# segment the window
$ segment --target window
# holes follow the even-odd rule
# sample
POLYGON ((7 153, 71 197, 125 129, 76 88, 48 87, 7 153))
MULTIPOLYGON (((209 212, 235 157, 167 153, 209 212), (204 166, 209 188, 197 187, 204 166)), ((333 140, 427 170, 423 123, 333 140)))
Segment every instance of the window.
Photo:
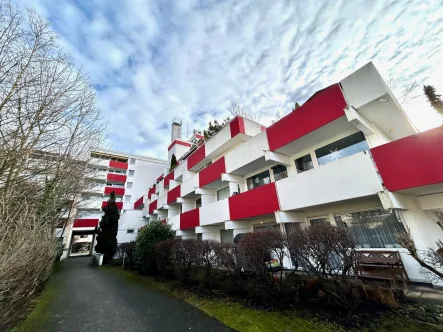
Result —
POLYGON ((396 232, 405 232, 405 228, 399 219, 395 211, 391 212, 380 209, 378 210, 366 211, 362 212, 339 214, 335 214, 334 216, 337 226, 347 228, 355 238, 357 243, 364 248, 391 248, 400 246, 396 243, 395 236, 396 232))
POLYGON ((309 218, 309 224, 312 226, 313 225, 325 223, 329 222, 328 218, 326 217, 317 217, 315 218, 309 218))
POLYGON ((233 230, 220 230, 220 242, 223 243, 232 243, 234 239, 233 232, 233 230))
POLYGON ((247 178, 247 184, 248 190, 250 190, 270 183, 270 175, 269 170, 266 170, 262 172, 249 178, 247 178))
POLYGON ((130 158, 129 161, 130 164, 135 164, 136 161, 135 158, 130 158))
POLYGON ((131 200, 131 195, 125 195, 125 202, 130 202, 131 200))
POLYGON ((202 205, 201 197, 200 199, 199 197, 196 201, 196 208, 200 208, 202 205))
POLYGON ((269 224, 267 225, 260 225, 254 226, 254 232, 269 231, 280 231, 280 224, 269 224))
POLYGON ((317 157, 319 166, 324 165, 328 163, 369 149, 369 147, 362 132, 358 132, 356 133, 334 142, 316 150, 315 153, 317 157))
POLYGON ((134 176, 135 171, 133 170, 129 170, 128 173, 129 176, 134 176))
POLYGON ((221 189, 217 191, 217 200, 219 201, 228 198, 230 195, 230 191, 229 187, 227 187, 222 189, 221 189))
POLYGON ((286 178, 288 177, 287 170, 286 166, 282 165, 277 165, 273 167, 272 168, 272 169, 274 176, 275 181, 286 178))
POLYGON ((135 233, 135 229, 127 229, 127 234, 134 234, 135 233))
POLYGON ((128 182, 127 181, 126 188, 131 189, 132 189, 133 182, 132 184, 132 182, 128 182))
POLYGON ((308 154, 295 160, 295 164, 297 171, 297 173, 301 173, 309 170, 314 168, 311 156, 312 155, 308 154))
POLYGON ((80 235, 80 238, 88 238, 88 235, 80 235))
POLYGON ((296 231, 300 230, 301 226, 301 223, 284 223, 284 227, 285 227, 286 234, 288 234, 292 232, 296 232, 296 231))
POLYGON ((202 233, 197 233, 197 240, 201 240, 199 241, 203 240, 202 237, 202 233))

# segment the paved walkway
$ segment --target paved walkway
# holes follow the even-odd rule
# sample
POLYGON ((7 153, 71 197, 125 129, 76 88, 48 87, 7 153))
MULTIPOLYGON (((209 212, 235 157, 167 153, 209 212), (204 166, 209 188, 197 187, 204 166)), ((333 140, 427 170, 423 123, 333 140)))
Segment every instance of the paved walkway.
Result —
POLYGON ((231 329, 197 309, 156 289, 152 289, 144 285, 131 282, 102 268, 90 265, 91 257, 73 258, 61 262, 61 266, 48 282, 47 289, 54 290, 53 297, 45 313, 45 322, 42 327, 36 327, 35 331, 86 331, 90 332, 111 331, 121 332, 126 331, 205 331, 232 331, 231 329))

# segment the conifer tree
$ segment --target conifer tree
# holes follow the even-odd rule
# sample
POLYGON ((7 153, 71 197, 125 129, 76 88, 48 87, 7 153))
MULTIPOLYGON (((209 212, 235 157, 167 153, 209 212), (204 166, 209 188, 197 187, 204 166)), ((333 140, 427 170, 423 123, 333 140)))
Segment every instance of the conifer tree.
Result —
POLYGON ((430 85, 424 85, 423 87, 424 93, 427 98, 428 101, 431 105, 438 113, 443 115, 443 102, 441 98, 441 95, 437 94, 436 91, 435 87, 430 85))
POLYGON ((177 165, 178 164, 177 161, 175 154, 172 154, 171 158, 170 167, 169 171, 171 172, 177 165))
POLYGON ((103 259, 103 263, 106 263, 112 260, 117 250, 117 241, 118 223, 120 215, 116 202, 115 193, 113 190, 110 195, 107 205, 102 209, 104 213, 98 226, 96 230, 97 236, 97 243, 95 247, 95 251, 104 255, 103 259))

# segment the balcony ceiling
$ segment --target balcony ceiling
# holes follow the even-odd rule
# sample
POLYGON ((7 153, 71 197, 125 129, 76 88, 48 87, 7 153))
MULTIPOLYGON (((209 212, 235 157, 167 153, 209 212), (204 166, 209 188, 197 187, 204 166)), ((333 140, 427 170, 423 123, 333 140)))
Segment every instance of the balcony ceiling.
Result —
POLYGON ((425 186, 410 188, 398 191, 399 193, 406 194, 411 194, 419 196, 439 193, 443 193, 443 183, 437 183, 439 184, 434 184, 425 186))

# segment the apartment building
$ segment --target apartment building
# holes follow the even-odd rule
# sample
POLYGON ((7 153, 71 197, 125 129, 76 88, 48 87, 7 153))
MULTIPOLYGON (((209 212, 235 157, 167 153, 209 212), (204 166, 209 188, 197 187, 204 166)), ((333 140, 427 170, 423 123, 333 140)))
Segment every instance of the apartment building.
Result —
POLYGON ((69 224, 65 232, 65 242, 69 247, 73 242, 74 236, 88 238, 93 233, 103 214, 101 209, 106 205, 112 191, 116 193, 117 204, 121 212, 117 239, 118 243, 129 242, 135 240, 138 228, 146 224, 147 220, 143 218, 141 208, 144 202, 138 199, 146 190, 146 183, 154 182, 159 173, 163 173, 167 167, 167 161, 154 158, 112 151, 93 151, 90 156, 91 172, 85 175, 91 179, 91 184, 76 201, 70 213, 74 218, 73 223, 69 224))
POLYGON ((168 148, 169 157, 174 153, 180 163, 172 172, 160 173, 140 199, 144 202, 142 215, 151 220, 162 220, 171 225, 177 236, 183 238, 210 239, 230 243, 239 234, 267 229, 278 229, 284 232, 310 224, 327 222, 349 229, 354 235, 360 247, 375 250, 399 250, 411 281, 430 283, 430 279, 395 241, 395 232, 403 230, 410 232, 418 249, 435 248, 435 241, 443 238, 443 232, 436 223, 433 211, 443 206, 443 127, 418 133, 372 63, 368 64, 342 80, 315 93, 305 104, 267 128, 246 118, 236 117, 214 136, 204 143, 194 136, 190 142, 175 138, 168 148))

